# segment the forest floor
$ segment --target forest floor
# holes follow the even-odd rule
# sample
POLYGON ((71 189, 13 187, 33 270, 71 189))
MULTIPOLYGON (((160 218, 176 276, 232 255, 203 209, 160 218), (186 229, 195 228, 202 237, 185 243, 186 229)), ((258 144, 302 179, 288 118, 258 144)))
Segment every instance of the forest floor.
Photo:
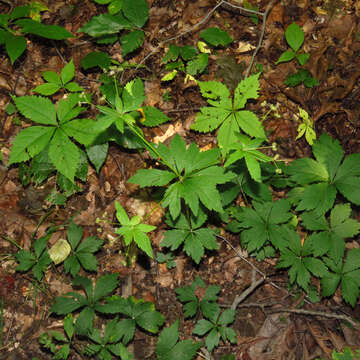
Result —
MULTIPOLYGON (((55 297, 72 290, 70 276, 65 274, 62 265, 49 267, 40 286, 30 274, 16 272, 14 255, 18 250, 9 239, 26 249, 30 248, 34 233, 40 238, 50 226, 59 226, 59 230, 51 236, 50 245, 66 235, 63 226, 73 215, 76 224, 82 226, 85 236, 98 235, 105 243, 97 254, 98 272, 91 275, 94 279, 106 273, 118 273, 122 287, 120 293, 153 302, 157 310, 166 317, 166 327, 180 317, 181 338, 196 338, 191 333, 195 320, 184 320, 182 304, 176 298, 175 288, 187 286, 199 275, 207 285, 220 285, 219 302, 223 308, 231 305, 235 298, 250 289, 249 293, 237 307, 234 326, 237 336, 237 345, 221 342, 212 355, 213 359, 220 359, 223 354, 234 354, 236 359, 330 359, 334 349, 341 351, 345 346, 360 350, 360 331, 337 318, 320 314, 329 313, 360 319, 360 306, 350 307, 343 302, 339 293, 315 303, 306 302, 303 295, 294 296, 288 288, 288 273, 275 268, 276 260, 257 261, 241 249, 238 236, 222 229, 219 251, 207 252, 198 266, 182 250, 175 254, 176 267, 169 269, 163 264, 140 257, 135 265, 125 266, 120 244, 108 241, 115 236, 115 200, 119 201, 131 216, 146 212, 153 207, 153 203, 140 197, 137 187, 126 180, 145 164, 137 152, 110 145, 108 157, 99 174, 91 168, 82 192, 72 195, 65 206, 49 207, 45 199, 53 185, 52 179, 41 186, 28 185, 25 189, 19 181, 18 167, 0 165, 0 296, 2 300, 0 360, 51 359, 52 355, 42 348, 38 341, 42 332, 61 329, 62 319, 48 313, 55 297), (267 277, 254 288, 254 271, 249 262, 267 277)), ((278 0, 273 3, 267 18, 263 42, 253 65, 262 64, 263 73, 260 77, 260 96, 250 109, 261 117, 269 110, 269 104, 275 104, 279 118, 271 111, 264 121, 270 143, 277 141, 279 158, 289 161, 313 154, 304 136, 296 141, 299 106, 310 114, 317 135, 326 132, 339 141, 346 154, 360 153, 360 2, 355 0, 278 0), (288 88, 284 83, 287 75, 297 69, 295 61, 275 65, 281 53, 288 49, 284 36, 285 29, 294 21, 303 29, 305 36, 303 50, 311 55, 306 67, 320 85, 309 89, 302 85, 288 88)), ((216 4, 216 0, 148 0, 150 16, 145 28, 145 44, 129 58, 129 62, 140 63, 150 53, 156 50, 144 63, 145 68, 125 70, 123 78, 125 82, 137 76, 145 81, 146 105, 155 106, 172 119, 161 126, 144 130, 148 140, 167 144, 175 133, 203 148, 216 142, 216 133, 204 135, 189 130, 196 114, 206 103, 194 81, 184 82, 184 75, 178 75, 171 82, 162 82, 164 48, 156 48, 160 41, 174 37, 202 21, 216 4)), ((97 50, 106 51, 115 60, 123 62, 119 42, 112 45, 98 45, 80 32, 76 37, 65 41, 40 40, 30 36, 25 53, 12 66, 3 48, 0 57, 0 92, 1 136, 3 164, 7 164, 13 139, 25 124, 14 121, 14 115, 7 115, 4 108, 11 100, 10 94, 22 96, 31 94, 31 90, 43 82, 41 73, 50 69, 58 73, 72 58, 76 67, 75 80, 93 96, 93 104, 99 97, 99 72, 82 70, 81 61, 87 53, 97 50)), ((262 21, 256 26, 248 15, 228 6, 221 6, 199 27, 172 42, 180 46, 197 44, 200 31, 208 27, 226 29, 234 41, 225 48, 218 48, 210 56, 208 70, 199 80, 221 80, 227 83, 242 75, 259 41, 262 21), (221 63, 219 58, 236 60, 221 63)), ((49 0, 47 4, 50 10, 43 15, 47 23, 61 25, 74 34, 93 16, 105 11, 106 7, 87 0, 49 0)), ((137 330, 130 348, 136 359, 154 359, 156 337, 137 330)), ((151 235, 152 246, 157 252, 166 227, 162 211, 155 211, 148 222, 158 227, 151 235)), ((261 11, 265 11, 268 0, 251 0, 261 11)), ((0 1, 0 14, 10 11, 7 2, 0 1)), ((72 351, 68 359, 86 358, 72 351)), ((360 208, 355 208, 355 217, 359 220, 360 208)), ((23 5, 24 1, 13 0, 14 5, 23 5)), ((96 111, 93 107, 88 116, 95 116, 96 111)), ((285 194, 277 192, 276 198, 285 194)))

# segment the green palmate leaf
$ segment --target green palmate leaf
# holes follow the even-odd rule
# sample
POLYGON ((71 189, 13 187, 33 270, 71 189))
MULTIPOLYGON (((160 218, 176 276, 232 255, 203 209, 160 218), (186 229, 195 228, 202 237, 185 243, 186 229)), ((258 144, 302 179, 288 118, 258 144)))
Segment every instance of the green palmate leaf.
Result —
POLYGON ((261 171, 259 162, 268 162, 274 160, 256 149, 263 143, 263 139, 256 139, 252 140, 248 137, 244 135, 238 135, 239 142, 234 144, 230 145, 229 150, 236 150, 230 154, 224 166, 227 167, 235 162, 244 158, 247 167, 250 175, 256 182, 261 182, 261 171))
POLYGON ((149 15, 149 8, 147 2, 144 0, 123 0, 122 11, 127 19, 129 19, 131 22, 133 24, 140 28, 147 22, 149 15))
POLYGON ((246 245, 249 252, 257 252, 262 249, 269 243, 276 248, 284 247, 284 242, 283 235, 280 230, 285 227, 292 217, 290 210, 290 203, 284 199, 273 202, 267 202, 261 203, 254 201, 253 203, 254 209, 248 208, 243 208, 242 211, 235 213, 236 223, 238 226, 238 230, 243 229, 241 233, 241 240, 246 245))
POLYGON ((54 106, 50 100, 46 98, 35 96, 22 96, 14 99, 15 104, 22 115, 37 123, 49 125, 57 125, 56 116, 56 111, 54 106))
POLYGON ((106 14, 102 14, 98 16, 95 16, 86 24, 79 29, 79 31, 83 32, 91 36, 95 37, 99 37, 104 35, 115 34, 124 29, 130 28, 131 24, 123 16, 106 14))
POLYGON ((4 34, 5 48, 8 55, 12 64, 22 55, 25 50, 27 45, 26 38, 21 36, 16 36, 9 32, 5 32, 4 34))
POLYGON ((211 28, 209 28, 201 32, 200 37, 210 44, 214 46, 223 45, 221 46, 226 46, 230 44, 233 40, 226 31, 220 29, 215 27, 211 28))
POLYGON ((308 288, 310 280, 310 274, 319 277, 323 277, 327 272, 327 268, 323 261, 313 257, 312 244, 307 238, 302 244, 300 237, 295 231, 291 231, 287 228, 283 228, 282 231, 287 242, 285 246, 280 248, 280 258, 277 266, 280 268, 286 268, 290 267, 289 273, 290 283, 294 283, 295 282, 306 291, 308 288))
MULTIPOLYGON (((172 217, 175 219, 179 215, 181 206, 181 199, 184 199, 186 204, 188 204, 194 214, 197 215, 201 201, 201 203, 210 210, 222 211, 221 200, 216 185, 229 181, 235 175, 231 173, 227 173, 221 168, 217 166, 219 154, 217 150, 212 150, 200 152, 196 145, 192 144, 186 150, 186 144, 179 136, 175 136, 171 142, 170 148, 160 144, 157 150, 164 164, 168 166, 178 180, 167 188, 163 203, 164 206, 168 206, 172 217)), ((172 176, 170 172, 166 171, 141 170, 141 176, 136 174, 128 180, 129 182, 140 183, 141 186, 154 185, 154 176, 158 176, 162 184, 166 184, 166 181, 170 181, 172 176), (147 172, 149 175, 149 180, 147 180, 147 172)))
POLYGON ((62 129, 57 129, 54 135, 50 144, 49 151, 49 157, 52 162, 58 171, 62 174, 72 182, 74 182, 74 178, 76 171, 78 167, 80 157, 78 148, 72 143, 66 134, 62 129))
POLYGON ((144 39, 144 35, 143 31, 139 30, 135 30, 125 35, 120 37, 120 40, 122 48, 122 55, 125 56, 132 52, 138 48, 143 44, 144 39))
POLYGON ((332 207, 337 191, 339 191, 350 201, 356 204, 360 204, 360 154, 353 154, 348 156, 341 162, 343 155, 343 151, 338 141, 333 141, 329 135, 324 134, 320 136, 319 140, 314 142, 313 151, 316 161, 312 159, 306 158, 296 160, 290 164, 286 171, 290 176, 290 180, 302 185, 309 184, 303 191, 301 198, 297 200, 298 206, 297 210, 306 209, 306 210, 317 209, 318 213, 324 213, 332 207))
POLYGON ((69 38, 74 36, 69 32, 63 28, 57 25, 46 25, 36 21, 29 19, 21 19, 16 21, 16 24, 22 28, 22 32, 37 35, 48 39, 59 40, 63 40, 69 38))
POLYGON ((207 102, 213 106, 201 108, 200 112, 197 116, 194 123, 191 128, 198 131, 205 132, 214 130, 220 126, 218 134, 218 141, 220 146, 227 152, 230 145, 236 142, 237 138, 236 134, 240 132, 241 130, 251 136, 259 138, 266 138, 262 125, 254 113, 245 110, 241 110, 245 105, 248 99, 254 98, 258 97, 259 82, 258 80, 259 74, 255 74, 240 82, 235 90, 233 103, 229 96, 229 90, 222 84, 218 82, 199 82, 200 89, 203 96, 207 98, 207 102))
POLYGON ((139 169, 133 177, 131 177, 131 181, 143 187, 148 186, 163 186, 168 184, 172 180, 177 176, 173 173, 169 171, 155 169, 139 169))
POLYGON ((330 225, 326 220, 324 215, 319 216, 317 212, 304 213, 301 215, 304 226, 310 230, 319 230, 322 232, 314 233, 308 236, 308 240, 312 242, 314 251, 314 256, 322 256, 326 253, 334 262, 338 263, 344 255, 345 247, 345 239, 350 238, 358 234, 360 230, 360 223, 355 220, 350 218, 351 208, 349 204, 338 204, 332 210, 330 216, 330 225))
POLYGON ((55 129, 54 127, 33 126, 25 129, 20 132, 16 137, 13 143, 8 164, 10 165, 14 163, 26 161, 40 153, 43 149, 44 150, 49 143, 54 133, 55 129))
POLYGON ((198 350, 202 345, 202 343, 194 342, 190 340, 186 340, 178 342, 179 337, 179 333, 178 329, 179 325, 179 321, 177 320, 169 327, 164 329, 159 336, 159 338, 156 347, 157 360, 189 360, 193 359, 196 354, 198 350))
POLYGON ((345 301, 354 307, 359 296, 360 280, 360 253, 359 249, 350 249, 343 265, 340 260, 337 264, 329 258, 327 262, 331 270, 321 280, 322 294, 327 297, 334 294, 340 284, 341 284, 342 296, 345 301))
POLYGON ((285 32, 285 36, 286 40, 289 45, 295 52, 299 50, 302 45, 304 41, 304 34, 301 28, 296 23, 292 23, 292 24, 288 26, 285 32))

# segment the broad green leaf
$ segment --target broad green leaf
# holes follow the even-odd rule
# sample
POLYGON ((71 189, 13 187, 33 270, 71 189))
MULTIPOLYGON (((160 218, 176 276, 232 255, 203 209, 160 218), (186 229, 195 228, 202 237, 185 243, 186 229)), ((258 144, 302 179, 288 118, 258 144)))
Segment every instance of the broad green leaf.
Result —
POLYGON ((324 182, 329 180, 329 175, 327 170, 325 166, 314 160, 309 158, 301 158, 303 159, 298 159, 292 162, 291 163, 286 170, 289 175, 290 173, 290 180, 294 181, 297 183, 301 184, 301 185, 319 181, 324 182))
POLYGON ((213 329, 214 325, 211 322, 204 319, 202 319, 198 321, 193 331, 194 334, 201 336, 205 335, 208 332, 212 329, 213 329))
POLYGON ((170 118, 169 118, 162 112, 156 108, 151 106, 144 106, 142 108, 144 115, 144 119, 141 120, 142 124, 145 126, 151 127, 158 126, 166 122, 170 121, 170 118))
POLYGON ((28 33, 43 37, 44 38, 56 40, 63 40, 74 36, 64 28, 57 25, 46 25, 36 21, 29 19, 16 20, 16 24, 22 28, 22 33, 28 33))
POLYGON ((200 38, 204 39, 205 41, 214 46, 218 46, 221 45, 225 47, 226 46, 230 44, 233 40, 226 31, 220 29, 215 27, 211 27, 213 28, 208 28, 200 33, 200 38))
POLYGON ((95 168, 98 174, 107 157, 108 151, 108 143, 103 143, 105 144, 93 145, 92 145, 86 148, 86 153, 90 162, 92 163, 95 168))
POLYGON ((56 72, 52 71, 46 71, 42 73, 43 78, 48 82, 53 83, 60 85, 61 85, 61 79, 59 75, 56 72))
POLYGON ((55 127, 32 126, 25 129, 20 132, 16 137, 12 145, 8 166, 14 163, 26 161, 43 151, 49 143, 55 131, 55 127))
POLYGON ((258 93, 259 87, 259 79, 260 73, 258 73, 250 76, 239 83, 235 90, 234 97, 234 105, 236 109, 240 109, 244 107, 248 99, 257 99, 259 95, 258 93))
POLYGON ((90 146, 94 142, 96 138, 99 134, 96 129, 96 122, 91 119, 76 119, 66 123, 61 126, 61 129, 65 132, 68 137, 72 137, 78 142, 86 146, 90 146))
POLYGON ((74 182, 74 178, 79 162, 80 157, 78 148, 73 144, 65 133, 62 129, 57 129, 51 141, 49 148, 49 155, 50 159, 58 171, 66 177, 71 181, 74 182))
POLYGON ((153 169, 139 169, 128 181, 128 182, 137 184, 141 187, 152 186, 163 186, 167 184, 177 176, 173 173, 165 170, 153 169))
POLYGON ((130 224, 130 220, 125 210, 124 209, 116 199, 115 203, 116 215, 117 219, 121 225, 128 225, 130 224))
POLYGON ((70 255, 66 260, 65 258, 64 265, 65 273, 70 273, 74 278, 79 273, 81 266, 80 268, 80 264, 76 256, 73 254, 74 255, 70 255))
MULTIPOLYGON (((304 53, 300 53, 302 54, 297 54, 296 57, 300 65, 304 66, 306 64, 310 57, 310 54, 304 53)), ((315 85, 319 85, 317 84, 319 83, 315 84, 315 85)), ((316 80, 315 78, 314 80, 316 80)), ((310 85, 309 87, 311 87, 310 85)))
POLYGON ((98 66, 103 69, 108 69, 111 64, 111 59, 109 55, 105 52, 99 52, 93 51, 95 52, 91 52, 84 57, 81 61, 81 66, 86 70, 90 68, 98 66))
POLYGON ((144 0, 123 0, 122 9, 122 11, 127 19, 131 21, 131 23, 135 25, 140 28, 147 22, 149 15, 149 7, 146 1, 144 0))
POLYGON ((201 53, 202 54, 198 54, 196 58, 188 62, 186 66, 186 72, 191 75, 195 76, 197 74, 201 74, 205 69, 208 64, 209 55, 201 53))
POLYGON ((34 255, 29 251, 27 251, 22 249, 18 251, 15 256, 17 261, 19 262, 18 266, 16 267, 16 271, 25 272, 29 270, 36 262, 36 259, 34 255))
POLYGON ((70 244, 72 249, 75 250, 77 247, 82 238, 83 234, 83 230, 81 226, 76 225, 73 221, 71 221, 68 227, 67 232, 67 238, 70 244))
POLYGON ((97 280, 94 291, 94 300, 95 302, 99 301, 102 297, 106 296, 113 292, 118 285, 118 274, 114 273, 115 274, 110 274, 104 275, 97 280))
POLYGON ((94 321, 95 313, 94 309, 88 306, 87 305, 80 313, 76 320, 75 325, 75 332, 79 335, 87 336, 92 330, 94 326, 94 321))
POLYGON ((89 236, 91 237, 87 237, 84 241, 83 240, 77 248, 77 253, 84 252, 94 253, 100 249, 103 243, 103 240, 100 239, 95 236, 89 236))
POLYGON ((144 38, 144 32, 140 30, 136 30, 120 37, 120 41, 122 49, 122 55, 125 56, 132 52, 138 48, 143 44, 144 38))
POLYGON ((28 6, 16 6, 11 12, 9 17, 12 21, 13 20, 24 17, 28 17, 30 14, 30 7, 28 6))
POLYGON ((140 249, 144 251, 149 257, 153 259, 153 253, 150 240, 148 236, 143 232, 139 230, 134 232, 134 241, 140 249))
POLYGON ((59 84, 53 83, 46 83, 39 85, 33 89, 33 92, 39 93, 39 94, 47 96, 51 95, 57 92, 61 87, 59 84))
POLYGON ((26 38, 21 36, 16 36, 9 32, 6 32, 4 36, 5 42, 5 47, 6 51, 9 56, 12 65, 21 55, 22 55, 25 50, 27 45, 26 38))
POLYGON ((71 248, 68 242, 64 239, 59 239, 48 251, 48 253, 51 259, 54 263, 56 265, 57 265, 64 261, 69 255, 71 251, 71 248))
POLYGON ((346 157, 337 172, 334 181, 334 183, 337 188, 348 200, 357 205, 360 205, 360 154, 351 154, 346 157))
POLYGON ((75 82, 70 82, 65 85, 65 89, 66 89, 71 92, 77 92, 84 91, 84 88, 83 88, 75 82))
POLYGON ((92 19, 78 30, 79 32, 83 32, 91 36, 95 37, 99 37, 104 35, 115 34, 119 32, 123 29, 126 29, 131 27, 130 23, 123 16, 106 14, 100 14, 102 15, 92 17, 92 19))
POLYGON ((177 343, 179 336, 178 328, 179 324, 177 319, 170 327, 166 328, 160 333, 156 348, 157 360, 189 360, 193 359, 196 354, 197 350, 203 345, 198 342, 194 342, 190 340, 185 340, 177 343))
POLYGON ((300 26, 293 22, 293 23, 288 26, 285 32, 285 36, 286 40, 289 45, 295 52, 299 50, 302 45, 304 41, 304 35, 303 31, 300 27, 300 26))
POLYGON ((280 56, 278 60, 277 60, 275 64, 278 64, 283 62, 287 62, 292 60, 296 57, 296 53, 293 51, 289 50, 284 52, 280 55, 280 56))
POLYGON ((235 319, 235 310, 231 309, 227 309, 223 311, 223 312, 219 318, 218 324, 223 325, 227 325, 233 323, 235 319))
POLYGON ((314 184, 305 187, 304 191, 302 195, 302 199, 296 208, 296 210, 314 210, 318 215, 323 214, 327 212, 333 205, 335 200, 336 194, 336 189, 334 185, 327 183, 320 183, 314 184))
POLYGON ((316 159, 320 164, 324 165, 328 172, 330 180, 333 180, 342 160, 344 152, 338 140, 333 140, 328 134, 324 133, 319 137, 318 141, 316 141, 312 147, 313 154, 316 159))
POLYGON ((50 310, 52 312, 57 314, 58 315, 64 315, 72 312, 82 307, 86 302, 86 298, 78 293, 72 292, 70 293, 65 294, 65 296, 56 297, 55 302, 52 306, 50 310))
POLYGON ((220 335, 217 329, 212 329, 209 334, 206 338, 205 340, 205 344, 207 348, 210 352, 216 347, 219 345, 220 335))
POLYGON ((331 228, 334 233, 338 236, 345 238, 349 238, 353 237, 359 233, 360 229, 360 223, 356 220, 350 218, 351 213, 351 209, 350 204, 337 204, 331 212, 330 218, 331 228))
POLYGON ((123 112, 128 112, 136 110, 140 108, 142 103, 145 99, 144 85, 141 79, 137 78, 125 84, 125 86, 122 95, 123 104, 124 108, 123 107, 123 112))
POLYGON ((47 98, 35 96, 22 96, 14 99, 15 104, 21 114, 33 121, 37 123, 48 125, 57 125, 56 116, 56 110, 52 102, 47 98))
POLYGON ((63 84, 65 84, 71 81, 73 78, 75 74, 75 67, 73 61, 73 59, 71 59, 69 63, 65 65, 61 71, 61 79, 63 84))
POLYGON ((88 252, 82 252, 78 251, 76 255, 77 258, 81 265, 85 270, 90 271, 96 272, 97 270, 97 266, 98 264, 95 256, 92 254, 88 252))

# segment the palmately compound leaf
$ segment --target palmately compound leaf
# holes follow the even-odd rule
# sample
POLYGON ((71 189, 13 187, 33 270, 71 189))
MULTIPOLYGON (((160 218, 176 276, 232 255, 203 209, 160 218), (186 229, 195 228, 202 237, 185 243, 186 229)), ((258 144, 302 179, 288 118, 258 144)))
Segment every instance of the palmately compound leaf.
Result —
POLYGON ((193 142, 186 150, 186 143, 177 135, 172 140, 169 148, 160 144, 157 150, 164 165, 168 166, 168 170, 142 169, 127 181, 144 186, 155 185, 155 181, 159 181, 164 186, 168 180, 169 185, 166 190, 163 202, 164 207, 169 206, 169 210, 173 219, 176 219, 180 213, 182 198, 196 217, 199 211, 200 203, 210 210, 222 212, 222 208, 220 194, 215 185, 225 183, 233 178, 234 174, 230 172, 225 172, 223 168, 217 166, 218 162, 219 152, 215 149, 201 152, 193 142), (173 179, 178 180, 173 183, 173 179))
POLYGON ((338 141, 333 141, 330 136, 326 134, 322 134, 318 140, 314 142, 313 151, 316 160, 308 158, 298 159, 291 163, 285 171, 290 175, 291 180, 303 187, 302 195, 296 200, 297 206, 296 210, 316 211, 318 215, 324 214, 333 206, 337 191, 341 193, 351 202, 357 205, 360 205, 360 154, 353 154, 348 156, 343 159, 343 151, 338 141))
POLYGON ((313 253, 312 242, 307 239, 303 242, 301 240, 298 234, 286 227, 282 227, 281 231, 283 234, 283 238, 287 240, 285 247, 280 248, 280 258, 277 267, 280 268, 291 268, 288 272, 290 281, 291 284, 295 282, 306 291, 308 288, 311 274, 317 277, 322 278, 327 272, 327 267, 322 260, 314 257, 313 253))
POLYGON ((201 108, 194 122, 191 127, 194 130, 202 132, 208 132, 219 128, 218 133, 218 143, 225 153, 229 151, 229 146, 237 141, 236 134, 241 131, 253 137, 266 139, 263 126, 252 111, 242 110, 249 99, 254 99, 258 98, 259 82, 258 80, 259 74, 255 74, 240 82, 235 90, 234 99, 229 98, 230 93, 226 86, 216 81, 204 82, 199 82, 200 89, 203 97, 205 97, 210 106, 201 108))
POLYGON ((328 258, 327 264, 331 270, 321 280, 322 294, 326 297, 333 295, 341 283, 341 290, 343 299, 353 307, 355 307, 360 291, 360 249, 350 249, 343 265, 341 261, 337 263, 328 258))
POLYGON ((194 342, 190 340, 186 340, 178 342, 179 337, 179 333, 178 329, 179 325, 179 321, 177 319, 170 327, 166 328, 160 333, 158 341, 156 347, 157 360, 189 360, 193 359, 196 354, 198 350, 203 344, 200 342, 194 342))
POLYGON ((248 208, 242 208, 241 211, 235 213, 235 218, 237 222, 239 230, 241 230, 241 239, 243 244, 247 246, 249 253, 258 252, 268 245, 271 245, 277 249, 285 246, 284 239, 280 230, 283 226, 287 227, 287 224, 292 217, 290 210, 290 204, 288 200, 283 199, 275 202, 267 202, 261 203, 254 201, 253 203, 254 209, 248 208))
POLYGON ((185 252, 189 256, 198 264, 203 256, 205 249, 213 250, 217 250, 219 246, 216 241, 214 232, 208 228, 199 228, 193 227, 188 224, 184 215, 180 214, 174 225, 175 229, 166 231, 164 235, 164 238, 161 243, 161 246, 168 247, 172 250, 176 250, 182 243, 185 252))
POLYGON ((337 204, 332 210, 330 214, 330 222, 326 220, 324 215, 319 215, 314 211, 301 214, 302 222, 305 227, 309 230, 318 231, 313 233, 308 236, 307 240, 313 242, 313 252, 314 256, 322 256, 326 253, 336 264, 343 258, 346 244, 345 241, 346 238, 351 238, 358 234, 360 230, 360 224, 357 220, 350 218, 351 212, 350 204, 337 204))

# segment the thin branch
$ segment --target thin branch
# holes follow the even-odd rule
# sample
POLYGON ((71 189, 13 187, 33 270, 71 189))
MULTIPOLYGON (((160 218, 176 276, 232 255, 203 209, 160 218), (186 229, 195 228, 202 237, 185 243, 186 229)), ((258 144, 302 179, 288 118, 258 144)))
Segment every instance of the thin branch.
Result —
POLYGON ((266 22, 268 14, 275 0, 271 0, 266 9, 263 15, 263 19, 262 28, 258 44, 253 54, 248 67, 245 74, 245 78, 247 78, 249 75, 254 62, 256 56, 262 45, 263 38, 265 33, 266 26, 266 22))
POLYGON ((334 319, 346 321, 350 323, 354 328, 359 329, 360 329, 360 323, 355 321, 350 317, 346 315, 342 315, 338 314, 316 311, 302 309, 298 309, 278 308, 280 309, 275 309, 269 310, 270 313, 274 313, 285 312, 298 314, 310 316, 318 316, 328 318, 332 318, 334 319))
POLYGON ((240 303, 244 300, 259 286, 265 281, 265 278, 261 278, 254 282, 252 282, 252 283, 250 287, 249 287, 239 295, 236 296, 231 306, 231 309, 235 310, 240 303))

